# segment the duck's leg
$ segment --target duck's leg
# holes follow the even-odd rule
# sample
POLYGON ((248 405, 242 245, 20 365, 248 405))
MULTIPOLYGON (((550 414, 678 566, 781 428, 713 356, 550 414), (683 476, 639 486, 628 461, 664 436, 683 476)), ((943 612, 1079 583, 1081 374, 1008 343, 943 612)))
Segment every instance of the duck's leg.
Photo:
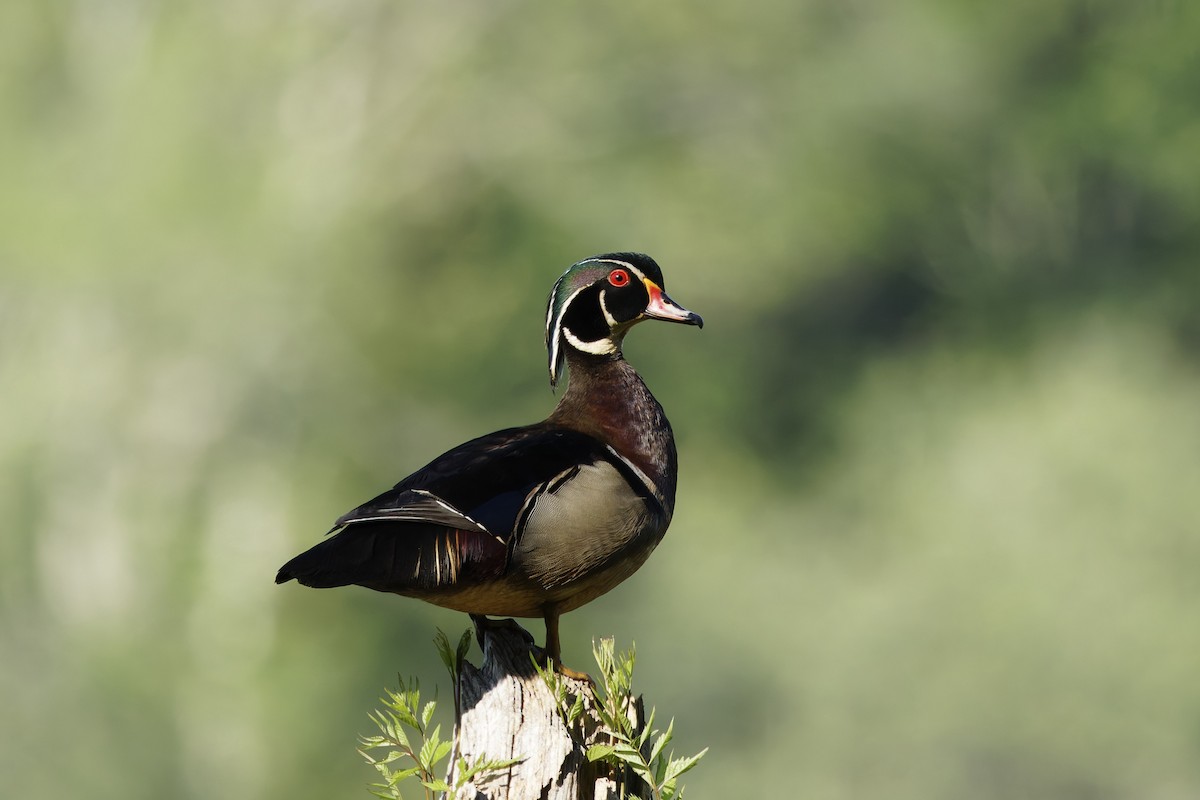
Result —
POLYGON ((563 665, 561 658, 561 644, 559 634, 559 619, 560 613, 556 604, 546 603, 543 607, 543 612, 546 630, 545 656, 556 671, 568 678, 591 682, 590 676, 585 673, 573 670, 563 665))

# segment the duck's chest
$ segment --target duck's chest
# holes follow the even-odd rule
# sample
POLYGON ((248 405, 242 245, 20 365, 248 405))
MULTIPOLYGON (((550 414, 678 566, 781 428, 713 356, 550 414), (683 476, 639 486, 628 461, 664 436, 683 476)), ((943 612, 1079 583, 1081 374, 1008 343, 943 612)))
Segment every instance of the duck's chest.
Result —
POLYGON ((673 512, 678 464, 672 429, 663 409, 636 373, 622 362, 605 376, 592 375, 572 386, 576 391, 573 396, 570 390, 552 416, 552 420, 587 433, 608 445, 616 455, 629 465, 663 507, 668 517, 673 512))

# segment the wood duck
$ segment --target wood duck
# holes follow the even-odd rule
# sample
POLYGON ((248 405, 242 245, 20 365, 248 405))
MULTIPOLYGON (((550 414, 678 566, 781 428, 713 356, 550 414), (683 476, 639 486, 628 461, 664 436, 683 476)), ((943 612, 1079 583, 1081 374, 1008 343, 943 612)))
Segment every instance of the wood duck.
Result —
POLYGON ((338 518, 328 538, 290 561, 277 572, 276 584, 293 579, 314 588, 355 585, 416 598, 471 614, 477 625, 488 624, 485 615, 544 618, 546 629, 546 657, 562 670, 558 618, 609 591, 639 568, 661 540, 672 517, 676 492, 677 458, 672 429, 659 403, 621 353, 623 337, 635 323, 652 318, 702 327, 701 317, 675 303, 664 293, 662 271, 653 259, 637 252, 597 255, 574 264, 557 280, 549 296, 545 332, 552 389, 568 373, 567 389, 546 421, 484 435, 448 451, 380 495, 338 518))

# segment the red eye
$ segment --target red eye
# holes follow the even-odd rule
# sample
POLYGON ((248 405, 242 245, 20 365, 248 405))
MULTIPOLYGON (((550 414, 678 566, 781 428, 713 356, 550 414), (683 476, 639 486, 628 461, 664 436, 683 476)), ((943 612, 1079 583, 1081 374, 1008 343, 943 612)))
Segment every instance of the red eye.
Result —
POLYGON ((630 277, 628 272, 622 269, 615 269, 608 275, 608 280, 611 285, 618 288, 628 285, 630 281, 630 277))

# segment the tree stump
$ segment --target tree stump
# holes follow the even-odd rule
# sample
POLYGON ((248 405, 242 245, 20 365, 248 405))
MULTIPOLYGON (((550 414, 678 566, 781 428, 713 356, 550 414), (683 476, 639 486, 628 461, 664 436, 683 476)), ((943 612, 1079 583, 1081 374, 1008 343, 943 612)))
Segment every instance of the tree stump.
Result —
MULTIPOLYGON (((455 793, 458 800, 616 800, 623 792, 647 796, 647 786, 631 771, 588 760, 586 751, 595 744, 607 744, 613 739, 594 713, 596 702, 593 685, 586 681, 560 677, 566 687, 568 706, 582 696, 584 712, 578 721, 568 727, 560 701, 532 663, 532 656, 542 651, 534 646, 532 636, 512 620, 492 624, 477 629, 484 658, 479 668, 467 662, 461 663, 455 687, 456 714, 452 772, 448 783, 455 786, 460 758, 469 764, 482 760, 520 760, 512 766, 480 775, 455 793)), ((638 730, 644 723, 644 705, 639 696, 627 711, 638 730)))

